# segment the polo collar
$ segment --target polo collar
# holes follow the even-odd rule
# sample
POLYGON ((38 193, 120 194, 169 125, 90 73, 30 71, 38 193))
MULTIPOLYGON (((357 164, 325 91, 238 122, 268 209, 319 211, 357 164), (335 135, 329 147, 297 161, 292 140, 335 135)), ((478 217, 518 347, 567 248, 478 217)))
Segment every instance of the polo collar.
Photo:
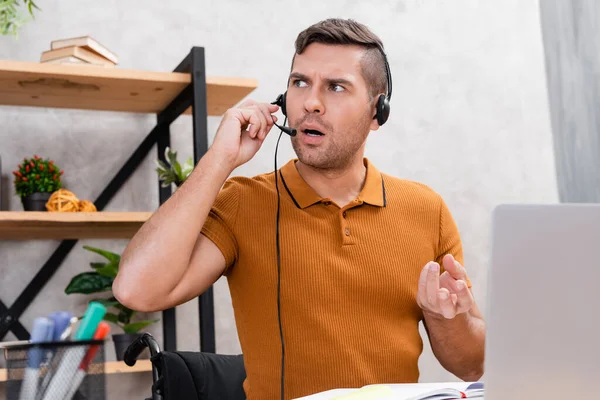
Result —
MULTIPOLYGON (((280 175, 283 185, 294 202, 297 207, 303 209, 325 200, 315 192, 300 175, 295 164, 298 159, 292 159, 281 168, 280 175)), ((386 207, 386 195, 384 181, 382 175, 372 163, 366 158, 364 158, 364 164, 367 168, 366 179, 363 187, 356 200, 375 206, 382 207, 386 207)))

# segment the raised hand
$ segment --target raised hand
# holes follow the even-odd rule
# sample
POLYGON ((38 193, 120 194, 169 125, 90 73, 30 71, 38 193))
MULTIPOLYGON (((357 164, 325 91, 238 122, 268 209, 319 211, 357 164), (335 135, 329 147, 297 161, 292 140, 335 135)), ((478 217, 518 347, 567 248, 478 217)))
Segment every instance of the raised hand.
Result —
POLYGON ((225 113, 217 132, 210 150, 217 155, 218 159, 234 169, 250 160, 260 148, 263 142, 277 118, 271 115, 279 109, 278 106, 267 103, 259 103, 252 100, 247 100, 238 107, 229 109, 225 113))
POLYGON ((440 275, 440 267, 438 263, 434 262, 429 262, 423 269, 420 276, 417 297, 417 302, 422 309, 427 312, 439 314, 448 319, 452 319, 457 315, 468 311, 473 307, 474 301, 472 294, 467 285, 467 277, 465 269, 456 261, 452 255, 448 254, 443 259, 443 264, 445 272, 440 275))

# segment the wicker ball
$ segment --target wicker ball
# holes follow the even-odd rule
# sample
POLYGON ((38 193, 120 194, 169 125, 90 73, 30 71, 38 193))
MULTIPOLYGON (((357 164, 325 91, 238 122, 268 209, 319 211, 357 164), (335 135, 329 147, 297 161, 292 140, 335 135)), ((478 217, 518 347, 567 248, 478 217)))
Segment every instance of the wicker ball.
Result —
POLYGON ((60 212, 77 212, 79 208, 79 199, 75 195, 75 194, 65 189, 60 189, 54 192, 53 192, 46 204, 47 211, 60 212))
POLYGON ((80 200, 78 206, 78 211, 83 212, 95 212, 98 210, 95 206, 91 201, 87 200, 80 200))

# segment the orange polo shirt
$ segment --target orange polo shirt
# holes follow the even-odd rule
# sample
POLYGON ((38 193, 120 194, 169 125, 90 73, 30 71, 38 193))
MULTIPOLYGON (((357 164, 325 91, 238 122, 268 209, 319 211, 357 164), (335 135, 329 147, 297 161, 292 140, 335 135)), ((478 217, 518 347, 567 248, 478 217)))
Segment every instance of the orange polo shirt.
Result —
MULTIPOLYGON (((417 325, 424 316, 416 302, 419 274, 427 262, 434 260, 440 263, 444 254, 451 253, 461 264, 463 256, 460 236, 449 210, 440 196, 425 185, 381 174, 365 157, 366 181, 358 197, 351 203, 340 207, 329 199, 321 197, 299 176, 293 159, 280 169, 279 189, 281 200, 280 220, 281 274, 281 307, 285 352, 285 398, 290 399, 334 388, 362 386, 366 384, 416 382, 419 376, 418 361, 423 346, 417 325)), ((276 193, 275 174, 271 172, 254 177, 231 177, 224 185, 210 213, 202 232, 218 246, 227 261, 226 271, 247 377, 244 387, 249 400, 275 400, 280 398, 281 346, 277 314, 276 193)))

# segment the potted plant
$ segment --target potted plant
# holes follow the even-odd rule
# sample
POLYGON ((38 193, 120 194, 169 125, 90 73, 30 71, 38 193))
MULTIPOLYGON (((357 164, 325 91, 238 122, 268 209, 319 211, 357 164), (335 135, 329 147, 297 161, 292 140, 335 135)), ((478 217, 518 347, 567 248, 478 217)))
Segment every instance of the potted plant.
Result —
POLYGON ((114 253, 109 251, 88 246, 83 246, 84 249, 98 254, 104 257, 109 262, 91 262, 90 265, 94 271, 85 272, 75 275, 65 289, 65 293, 68 295, 76 293, 81 294, 107 293, 110 295, 105 298, 97 298, 89 301, 94 301, 102 303, 108 310, 103 319, 120 328, 124 332, 121 334, 112 334, 117 360, 122 361, 125 350, 133 341, 141 335, 139 331, 159 320, 148 320, 134 321, 134 317, 137 313, 123 305, 112 295, 112 284, 117 274, 120 260, 120 255, 114 253))
POLYGON ((52 160, 43 159, 34 154, 34 158, 24 158, 22 163, 18 165, 18 169, 12 172, 15 176, 14 185, 16 193, 21 199, 25 211, 46 211, 46 204, 52 193, 62 187, 61 180, 64 171, 57 167, 52 160))
POLYGON ((177 159, 177 152, 172 150, 168 147, 165 148, 165 158, 167 161, 156 160, 157 168, 156 170, 159 175, 159 179, 162 187, 168 187, 174 183, 176 187, 180 187, 191 173, 193 171, 194 165, 193 161, 191 157, 186 160, 182 166, 177 159))
POLYGON ((4 0, 0 2, 0 33, 3 35, 13 35, 16 39, 18 36, 18 29, 25 23, 34 18, 33 8, 40 10, 33 0, 4 0), (19 9, 21 7, 20 3, 27 8, 30 17, 23 16, 19 9))

